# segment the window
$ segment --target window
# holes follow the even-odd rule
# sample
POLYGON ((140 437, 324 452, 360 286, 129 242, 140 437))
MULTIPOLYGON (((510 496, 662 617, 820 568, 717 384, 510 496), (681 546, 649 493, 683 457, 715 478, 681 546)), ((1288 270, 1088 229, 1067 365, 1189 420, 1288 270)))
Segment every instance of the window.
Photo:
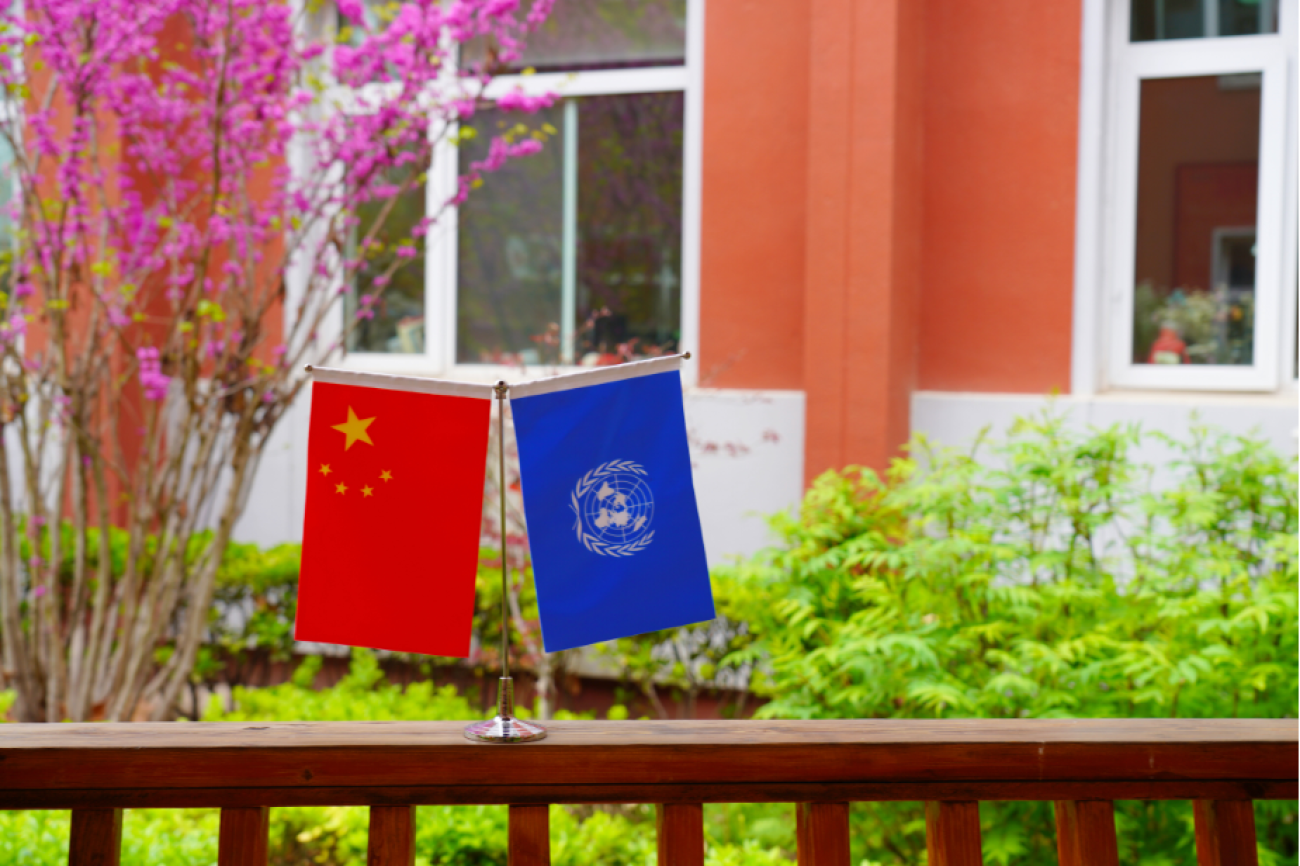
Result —
POLYGON ((1294 339, 1283 323, 1286 311, 1294 309, 1294 272, 1285 265, 1294 255, 1285 226, 1294 224, 1295 199, 1285 178, 1295 169, 1287 138, 1292 121, 1288 59, 1295 56, 1294 36, 1279 29, 1280 18, 1294 13, 1294 2, 1284 0, 1280 10, 1273 0, 1117 0, 1113 4, 1110 104, 1108 286, 1109 382, 1122 387, 1275 390, 1292 365, 1283 363, 1283 343, 1294 339))
MULTIPOLYGON (((490 96, 518 88, 530 93, 555 92, 562 96, 552 108, 530 117, 481 110, 468 125, 476 131, 438 149, 426 194, 407 194, 384 232, 402 238, 430 206, 450 198, 457 176, 482 157, 497 128, 523 120, 552 131, 542 153, 513 161, 489 175, 461 207, 429 232, 420 254, 384 292, 372 318, 363 322, 351 339, 352 364, 377 369, 492 376, 499 365, 597 365, 689 345, 694 317, 693 222, 699 207, 688 165, 699 122, 689 115, 696 64, 688 65, 688 0, 565 0, 532 38, 520 63, 492 83, 490 96)), ((463 66, 491 59, 492 46, 472 43, 462 50, 463 66)))
POLYGON ((1137 42, 1172 39, 1199 38, 1278 33, 1278 10, 1276 0, 1132 0, 1129 25, 1130 41, 1137 42))

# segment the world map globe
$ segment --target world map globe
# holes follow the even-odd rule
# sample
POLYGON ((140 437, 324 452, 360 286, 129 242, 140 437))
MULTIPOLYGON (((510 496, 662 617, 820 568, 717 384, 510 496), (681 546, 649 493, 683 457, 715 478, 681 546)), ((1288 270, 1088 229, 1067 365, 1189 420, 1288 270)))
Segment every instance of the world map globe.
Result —
POLYGON ((620 544, 633 541, 643 536, 649 529, 654 513, 654 503, 650 489, 640 477, 629 473, 610 474, 594 484, 583 499, 583 522, 588 532, 608 544, 620 544))

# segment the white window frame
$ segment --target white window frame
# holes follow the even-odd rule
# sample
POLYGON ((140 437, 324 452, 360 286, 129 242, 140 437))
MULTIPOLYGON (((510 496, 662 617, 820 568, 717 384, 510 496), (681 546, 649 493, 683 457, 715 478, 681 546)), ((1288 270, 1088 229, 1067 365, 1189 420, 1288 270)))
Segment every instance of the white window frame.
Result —
MULTIPOLYGON (((680 349, 689 350, 699 346, 699 256, 701 189, 704 0, 687 0, 686 56, 685 65, 499 76, 492 81, 485 95, 492 99, 517 88, 529 94, 558 93, 562 99, 604 95, 674 92, 684 93, 682 237, 680 287, 680 349)), ((425 353, 392 353, 348 352, 343 364, 347 368, 370 371, 433 376, 470 381, 514 379, 570 369, 551 365, 522 369, 517 366, 456 363, 457 314, 457 212, 450 209, 425 237, 425 353)), ((433 213, 456 192, 458 165, 458 150, 444 138, 436 147, 426 190, 428 212, 433 213)), ((681 369, 684 385, 695 385, 695 365, 687 365, 681 369)), ((566 228, 570 230, 575 215, 565 214, 566 228)))
POLYGON ((1078 219, 1076 231, 1075 313, 1072 391, 1084 395, 1112 389, 1191 391, 1274 391, 1294 389, 1296 299, 1295 282, 1295 130, 1296 0, 1281 0, 1278 34, 1140 42, 1129 42, 1129 0, 1085 0, 1080 126, 1078 219), (1262 76, 1257 235, 1254 356, 1252 365, 1148 365, 1132 363, 1140 83, 1145 79, 1261 72, 1262 76))

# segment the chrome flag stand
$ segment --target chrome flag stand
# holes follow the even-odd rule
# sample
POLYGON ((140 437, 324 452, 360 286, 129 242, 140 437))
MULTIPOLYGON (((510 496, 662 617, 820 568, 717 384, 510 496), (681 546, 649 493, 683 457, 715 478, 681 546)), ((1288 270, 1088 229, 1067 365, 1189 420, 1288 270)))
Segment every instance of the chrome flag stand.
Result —
POLYGON ((508 628, 509 621, 508 602, 507 516, 504 447, 504 416, 508 385, 500 380, 494 388, 498 403, 498 482, 500 498, 501 560, 502 575, 501 626, 501 645, 502 673, 499 681, 497 714, 493 719, 470 724, 464 728, 464 736, 471 740, 493 743, 514 743, 535 741, 545 738, 547 733, 544 727, 519 719, 514 715, 513 694, 513 683, 509 668, 508 628))

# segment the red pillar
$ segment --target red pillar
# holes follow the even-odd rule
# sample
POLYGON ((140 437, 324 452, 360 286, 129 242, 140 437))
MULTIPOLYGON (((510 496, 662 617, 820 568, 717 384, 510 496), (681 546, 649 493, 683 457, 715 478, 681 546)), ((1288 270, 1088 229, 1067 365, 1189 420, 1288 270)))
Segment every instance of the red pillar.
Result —
POLYGON ((812 0, 812 19, 803 377, 807 398, 806 476, 811 479, 826 469, 856 463, 883 468, 908 436, 910 396, 916 376, 922 196, 922 96, 924 3, 894 0, 863 3, 852 0, 812 0))

